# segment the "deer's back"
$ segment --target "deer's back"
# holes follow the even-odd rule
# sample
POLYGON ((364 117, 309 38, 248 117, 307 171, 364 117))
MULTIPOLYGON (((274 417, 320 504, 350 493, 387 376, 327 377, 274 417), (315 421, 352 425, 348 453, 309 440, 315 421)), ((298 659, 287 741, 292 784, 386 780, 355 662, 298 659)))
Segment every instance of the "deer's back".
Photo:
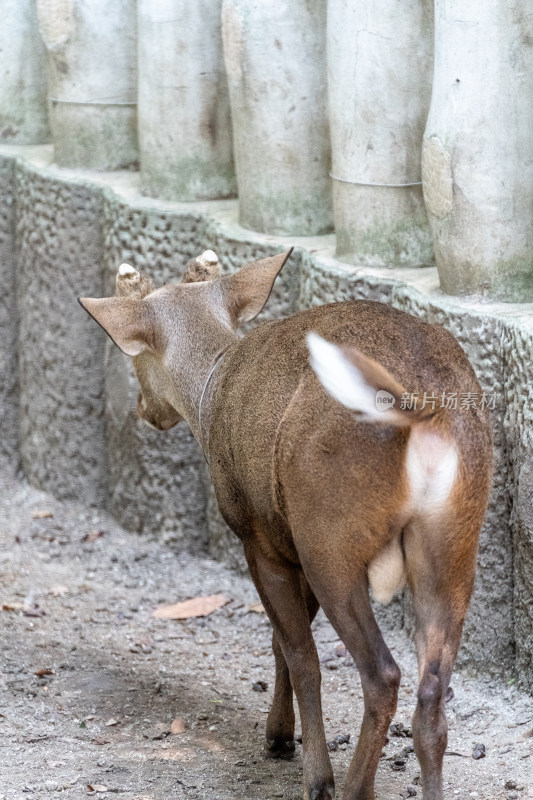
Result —
POLYGON ((305 337, 311 329, 336 344, 352 344, 386 368, 412 394, 434 393, 440 405, 442 393, 458 396, 458 409, 446 412, 442 425, 467 448, 472 448, 472 470, 477 458, 480 471, 490 442, 486 414, 477 407, 461 408, 460 395, 472 392, 479 400, 481 388, 460 345, 449 332, 386 305, 368 301, 355 301, 321 306, 283 320, 263 324, 246 336, 228 356, 213 402, 210 444, 212 474, 221 511, 234 528, 234 516, 250 515, 269 524, 279 524, 279 511, 283 511, 284 483, 293 476, 312 487, 329 478, 339 497, 357 479, 362 497, 365 493, 364 481, 381 484, 384 504, 401 466, 409 429, 357 421, 354 414, 326 395, 310 367, 305 337))

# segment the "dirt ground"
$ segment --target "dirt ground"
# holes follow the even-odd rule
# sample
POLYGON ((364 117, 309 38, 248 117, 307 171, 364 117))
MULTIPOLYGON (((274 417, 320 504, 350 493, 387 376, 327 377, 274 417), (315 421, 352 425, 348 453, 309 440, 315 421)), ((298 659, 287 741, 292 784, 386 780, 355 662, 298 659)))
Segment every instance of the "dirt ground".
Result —
MULTIPOLYGON (((115 794, 124 800, 169 800, 177 798, 216 800, 301 798, 301 745, 292 762, 266 760, 263 755, 265 721, 273 684, 270 625, 264 614, 248 609, 258 599, 251 582, 208 559, 177 555, 158 541, 124 532, 110 517, 74 504, 62 504, 22 482, 0 479, 0 615, 2 646, 0 658, 0 800, 45 800, 60 791, 66 799, 115 794), (220 593, 227 595, 231 601, 208 617, 179 621, 153 618, 154 608, 193 597, 220 593), (170 734, 173 719, 185 722, 185 732, 170 734), (259 680, 268 685, 264 692, 254 686, 259 680)), ((445 767, 445 796, 486 800, 533 798, 533 698, 516 691, 507 675, 498 681, 455 673, 453 681, 454 696, 447 706, 450 731, 445 767), (484 745, 486 757, 475 760, 472 755, 476 745, 484 745)), ((343 655, 338 637, 322 615, 313 624, 323 671, 324 716, 328 741, 347 734, 351 740, 331 752, 339 797, 362 715, 362 694, 352 658, 343 655)), ((390 736, 379 767, 376 794, 379 799, 421 795, 411 737, 390 736)), ((404 674, 395 722, 409 727, 416 694, 416 671, 412 645, 401 633, 386 636, 404 674)))

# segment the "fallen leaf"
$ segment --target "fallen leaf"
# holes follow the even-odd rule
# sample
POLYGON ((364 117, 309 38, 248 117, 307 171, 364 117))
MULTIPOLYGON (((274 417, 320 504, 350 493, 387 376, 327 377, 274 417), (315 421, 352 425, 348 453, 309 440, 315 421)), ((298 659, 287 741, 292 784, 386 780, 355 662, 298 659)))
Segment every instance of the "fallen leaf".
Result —
POLYGON ((95 530, 89 532, 82 537, 82 541, 91 543, 95 541, 105 535, 105 530, 95 530))
POLYGON ((53 518, 54 515, 52 511, 48 510, 36 510, 31 513, 32 518, 35 519, 53 518))
POLYGON ((25 608, 24 613, 23 611, 24 616, 29 617, 42 617, 46 615, 46 612, 42 609, 38 607, 32 608, 25 608))
POLYGON ((53 675, 55 674, 54 670, 53 670, 49 668, 41 668, 43 669, 36 670, 33 674, 39 677, 41 677, 49 675, 53 675))
POLYGON ((162 606, 155 609, 152 616, 162 619, 185 619, 193 617, 205 616, 220 608, 229 602, 229 598, 224 595, 214 595, 210 596, 198 597, 169 606, 162 606))
POLYGON ((95 784, 93 788, 95 792, 100 793, 105 793, 108 791, 107 786, 103 785, 95 784))
POLYGON ((2 610, 7 611, 15 611, 22 610, 26 607, 24 603, 18 602, 2 602, 2 610))
POLYGON ((248 610, 249 612, 260 613, 265 613, 265 611, 264 607, 262 603, 258 601, 259 602, 252 603, 248 605, 248 610))
POLYGON ((69 593, 68 587, 61 585, 54 585, 48 590, 48 594, 55 597, 59 597, 65 595, 69 593))
POLYGON ((172 721, 171 726, 171 734, 176 735, 185 732, 186 728, 185 722, 182 718, 177 718, 172 721))
POLYGON ((115 726, 119 724, 120 724, 120 720, 113 718, 111 718, 104 724, 108 727, 115 726))
POLYGON ((111 740, 107 740, 101 737, 97 736, 91 742, 97 745, 102 745, 109 744, 111 740))

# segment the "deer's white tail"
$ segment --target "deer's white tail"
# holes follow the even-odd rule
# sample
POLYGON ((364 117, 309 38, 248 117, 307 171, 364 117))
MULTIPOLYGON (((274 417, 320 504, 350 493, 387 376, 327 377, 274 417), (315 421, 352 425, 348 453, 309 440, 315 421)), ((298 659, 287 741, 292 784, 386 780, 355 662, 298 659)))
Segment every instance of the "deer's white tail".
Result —
POLYGON ((409 426, 429 419, 434 414, 433 410, 402 408, 402 395, 407 394, 405 390, 386 369, 354 347, 339 346, 327 341, 314 332, 307 334, 307 342, 310 352, 310 363, 324 387, 333 397, 348 408, 358 412, 363 420, 402 427, 409 426))

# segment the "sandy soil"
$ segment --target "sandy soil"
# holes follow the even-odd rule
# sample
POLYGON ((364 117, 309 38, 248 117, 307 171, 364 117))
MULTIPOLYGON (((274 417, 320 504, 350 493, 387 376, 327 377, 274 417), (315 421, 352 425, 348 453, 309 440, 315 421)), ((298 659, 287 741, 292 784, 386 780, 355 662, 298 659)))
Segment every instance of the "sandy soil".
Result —
MULTIPOLYGON (((0 659, 0 800, 44 800, 59 792, 68 799, 115 794, 124 800, 217 799, 301 798, 301 745, 293 762, 278 762, 263 758, 264 729, 273 682, 270 624, 263 614, 248 610, 257 599, 252 583, 210 560, 175 554, 160 542, 126 533, 111 518, 74 504, 62 504, 20 481, 2 480, 0 486, 0 617, 3 644, 0 659), (195 596, 225 593, 231 602, 206 618, 172 621, 153 618, 153 608, 195 596), (169 734, 171 723, 178 718, 186 724, 184 733, 169 734), (268 684, 266 691, 253 690, 259 680, 268 684), (35 512, 50 512, 53 516, 32 517, 35 512)), ((505 674, 499 681, 456 673, 452 684, 455 696, 447 705, 450 731, 445 767, 445 796, 488 800, 533 798, 533 699, 517 691, 505 674), (484 744, 486 757, 476 760, 472 757, 474 745, 484 744)), ((362 715, 362 697, 357 672, 350 657, 340 655, 339 639, 322 615, 313 624, 323 669, 324 716, 328 740, 349 733, 351 741, 331 753, 339 797, 362 715)), ((378 772, 376 798, 380 799, 421 795, 411 737, 390 736, 378 772)), ((414 706, 416 671, 412 645, 401 632, 386 637, 404 673, 396 721, 408 727, 414 706)))

